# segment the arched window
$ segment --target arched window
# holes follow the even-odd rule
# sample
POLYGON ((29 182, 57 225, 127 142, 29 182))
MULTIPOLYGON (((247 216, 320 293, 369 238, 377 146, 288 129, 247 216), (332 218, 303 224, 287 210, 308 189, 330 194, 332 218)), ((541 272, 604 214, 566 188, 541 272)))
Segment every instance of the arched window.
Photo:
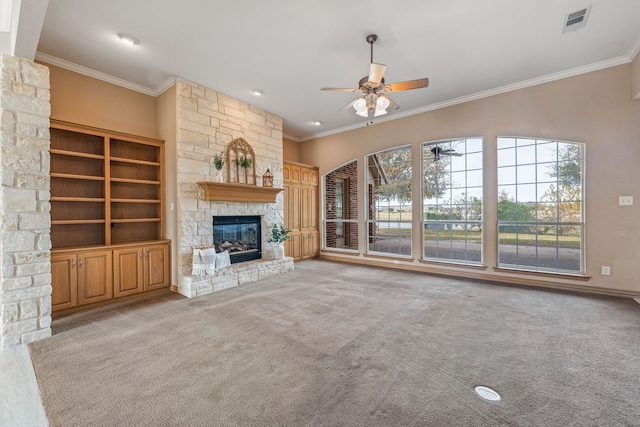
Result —
POLYGON ((358 250, 358 229, 357 225, 358 213, 357 164, 355 160, 327 173, 323 178, 324 188, 324 248, 345 249, 358 250))

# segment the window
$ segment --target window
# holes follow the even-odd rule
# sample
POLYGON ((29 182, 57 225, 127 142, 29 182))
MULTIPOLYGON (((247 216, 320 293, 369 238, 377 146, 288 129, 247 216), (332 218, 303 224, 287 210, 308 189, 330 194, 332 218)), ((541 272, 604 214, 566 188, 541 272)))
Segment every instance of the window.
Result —
POLYGON ((583 144, 523 138, 499 137, 498 145, 498 265, 523 269, 574 273, 583 273, 583 238, 584 234, 583 195, 583 144))
POLYGON ((357 171, 357 161, 353 161, 326 174, 324 178, 324 195, 325 201, 324 206, 325 248, 351 249, 358 250, 358 233, 357 220, 358 216, 357 171))
POLYGON ((367 156, 367 171, 368 210, 367 214, 368 244, 368 251, 392 254, 411 255, 412 216, 411 189, 411 147, 402 147, 388 150, 367 156))
POLYGON ((482 235, 483 167, 482 138, 467 138, 423 144, 423 178, 422 183, 423 205, 423 258, 477 264, 482 263, 482 235))

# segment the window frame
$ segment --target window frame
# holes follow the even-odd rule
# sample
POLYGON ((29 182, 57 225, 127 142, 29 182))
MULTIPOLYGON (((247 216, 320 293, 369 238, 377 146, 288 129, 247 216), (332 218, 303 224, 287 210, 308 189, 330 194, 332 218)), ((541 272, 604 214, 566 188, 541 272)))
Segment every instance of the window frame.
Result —
MULTIPOLYGON (((586 211, 585 192, 586 175, 585 171, 586 159, 586 144, 578 142, 557 139, 520 136, 497 135, 496 141, 496 268, 500 269, 534 273, 541 273, 580 276, 586 276, 586 211), (554 163, 556 166, 567 161, 560 159, 558 144, 566 144, 580 147, 580 193, 579 197, 581 221, 559 221, 560 203, 574 203, 573 199, 564 201, 559 200, 555 202, 557 211, 555 222, 539 221, 539 205, 546 206, 553 203, 540 201, 537 188, 540 184, 561 182, 557 176, 555 181, 539 181, 538 176, 538 166, 554 163), (501 227, 536 227, 536 238, 535 253, 536 265, 516 264, 501 262, 501 227), (534 206, 536 216, 534 221, 500 221, 501 188, 509 185, 516 187, 516 206, 520 204, 517 198, 517 185, 536 185, 536 201, 520 203, 524 205, 534 206), (559 268, 560 258, 559 234, 557 230, 561 227, 578 227, 580 233, 579 256, 579 270, 559 268), (556 264, 555 268, 540 266, 538 261, 539 249, 546 246, 538 244, 539 227, 556 227, 556 233, 555 258, 556 264), (547 143, 556 143, 556 157, 554 161, 538 162, 538 146, 547 143), (517 167, 534 166, 536 173, 536 178, 533 183, 517 183, 517 167), (519 164, 517 158, 517 147, 527 147, 534 146, 536 154, 535 162, 519 164), (514 164, 501 167, 499 158, 501 150, 506 150, 514 147, 516 155, 514 164), (512 184, 501 184, 500 177, 500 170, 508 167, 514 167, 516 172, 516 181, 512 184), (514 139, 514 146, 500 148, 500 139, 514 139), (526 140, 534 142, 528 145, 518 145, 518 140, 526 140)), ((516 242, 516 261, 520 257, 519 253, 520 249, 516 242)))
MULTIPOLYGON (((424 142, 420 145, 421 165, 420 202, 421 246, 421 260, 432 262, 470 266, 480 266, 484 265, 485 252, 484 248, 485 242, 485 176, 484 164, 485 160, 485 139, 481 136, 450 138, 424 142), (468 197, 469 189, 480 189, 480 219, 466 219, 455 220, 450 218, 442 220, 438 219, 425 219, 425 177, 427 173, 426 168, 426 152, 430 151, 429 147, 441 144, 450 144, 464 142, 465 167, 461 170, 452 170, 450 161, 446 179, 449 183, 449 190, 464 189, 465 199, 464 210, 466 218, 469 214, 469 208, 468 197), (479 226, 480 238, 479 244, 480 260, 453 258, 453 256, 445 257, 425 255, 426 244, 425 234, 428 225, 434 225, 436 230, 449 226, 451 238, 454 225, 462 226, 465 232, 464 247, 465 258, 468 251, 469 239, 466 235, 467 231, 474 226, 479 226), (480 168, 469 168, 466 155, 479 153, 481 157, 480 168), (465 173, 465 183, 463 187, 455 187, 451 185, 452 175, 461 172, 465 173), (467 181, 468 173, 479 172, 482 180, 481 185, 470 186, 467 181), (467 151, 468 140, 480 140, 480 151, 467 151)), ((442 204, 452 210, 460 204, 455 204, 453 200, 449 200, 449 204, 442 204)), ((449 241, 449 252, 453 254, 453 237, 449 241)), ((435 197, 436 202, 441 197, 435 197)))
POLYGON ((409 160, 410 176, 409 180, 410 188, 410 201, 405 205, 410 206, 413 211, 414 206, 413 201, 413 178, 414 174, 413 161, 413 149, 412 144, 403 144, 403 145, 392 147, 366 154, 364 157, 364 190, 365 228, 366 244, 365 249, 367 254, 378 256, 382 256, 413 259, 413 238, 414 232, 413 228, 412 211, 408 216, 408 220, 403 219, 398 221, 384 220, 373 220, 370 216, 371 211, 369 206, 370 194, 369 185, 370 187, 369 170, 369 158, 378 154, 387 152, 405 150, 409 151, 409 160), (409 242, 409 254, 390 252, 372 250, 370 241, 371 237, 370 232, 373 224, 382 223, 391 225, 393 223, 409 224, 409 238, 398 238, 398 240, 404 240, 409 242))
MULTIPOLYGON (((349 182, 349 189, 353 188, 352 185, 355 186, 356 193, 358 198, 360 197, 358 189, 358 175, 357 171, 358 167, 358 159, 352 159, 332 169, 323 174, 321 179, 322 185, 322 230, 322 250, 341 251, 355 253, 359 252, 359 241, 358 218, 354 219, 327 219, 327 190, 326 186, 327 182, 327 177, 337 171, 355 162, 356 172, 354 175, 356 178, 354 183, 349 182), (356 231, 356 248, 334 247, 327 246, 327 223, 342 223, 355 224, 349 226, 349 228, 354 227, 356 231)), ((342 179, 349 179, 348 174, 343 174, 342 179)))

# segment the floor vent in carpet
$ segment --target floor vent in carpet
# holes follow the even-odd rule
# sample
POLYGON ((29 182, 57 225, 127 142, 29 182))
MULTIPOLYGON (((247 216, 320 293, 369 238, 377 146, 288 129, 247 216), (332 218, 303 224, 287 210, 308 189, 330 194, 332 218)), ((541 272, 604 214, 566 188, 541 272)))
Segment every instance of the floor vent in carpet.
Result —
POLYGON ((500 395, 497 392, 490 388, 485 386, 477 386, 474 390, 480 397, 486 400, 491 401, 500 401, 501 399, 500 395))

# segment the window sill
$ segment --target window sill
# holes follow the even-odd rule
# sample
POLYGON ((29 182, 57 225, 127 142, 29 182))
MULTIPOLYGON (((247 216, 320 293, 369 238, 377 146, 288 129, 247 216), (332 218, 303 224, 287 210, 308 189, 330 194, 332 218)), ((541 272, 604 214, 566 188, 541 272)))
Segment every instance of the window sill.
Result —
POLYGON ((432 260, 419 259, 418 261, 422 264, 428 265, 439 266, 453 267, 458 268, 462 268, 476 270, 487 270, 488 267, 486 265, 476 264, 468 264, 453 262, 440 261, 432 260))
POLYGON ((552 272, 529 270, 524 270, 512 268, 500 267, 494 267, 493 271, 497 273, 519 274, 520 275, 535 276, 552 278, 561 279, 581 281, 588 281, 592 278, 589 276, 579 274, 565 273, 552 272))

